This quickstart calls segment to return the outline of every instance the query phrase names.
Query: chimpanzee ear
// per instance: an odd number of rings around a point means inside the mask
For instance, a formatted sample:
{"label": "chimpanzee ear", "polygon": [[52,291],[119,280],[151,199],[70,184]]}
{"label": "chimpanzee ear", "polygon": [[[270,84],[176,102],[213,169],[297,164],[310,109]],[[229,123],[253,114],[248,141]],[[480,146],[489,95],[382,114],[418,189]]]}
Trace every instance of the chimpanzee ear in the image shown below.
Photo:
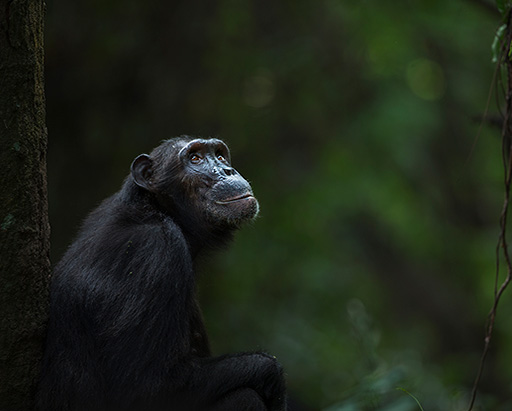
{"label": "chimpanzee ear", "polygon": [[136,184],[141,187],[147,190],[150,190],[152,185],[151,179],[153,174],[152,165],[152,161],[150,157],[146,154],[142,154],[135,158],[131,165],[131,174]]}

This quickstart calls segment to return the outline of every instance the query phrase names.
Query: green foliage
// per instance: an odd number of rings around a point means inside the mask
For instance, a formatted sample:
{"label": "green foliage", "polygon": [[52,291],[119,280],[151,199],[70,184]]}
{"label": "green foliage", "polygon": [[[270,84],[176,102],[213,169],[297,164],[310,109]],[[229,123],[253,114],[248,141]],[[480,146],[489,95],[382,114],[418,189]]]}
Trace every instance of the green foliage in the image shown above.
{"label": "green foliage", "polygon": [[509,0],[496,0],[496,5],[500,13],[501,13],[504,18],[508,12],[509,12],[512,5],[512,2]]}

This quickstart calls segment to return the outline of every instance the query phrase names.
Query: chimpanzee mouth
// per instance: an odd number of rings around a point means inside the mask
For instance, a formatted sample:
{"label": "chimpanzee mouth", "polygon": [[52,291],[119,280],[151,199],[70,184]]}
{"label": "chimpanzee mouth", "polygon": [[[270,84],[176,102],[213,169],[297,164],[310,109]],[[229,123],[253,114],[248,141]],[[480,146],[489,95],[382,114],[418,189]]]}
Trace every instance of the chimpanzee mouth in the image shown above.
{"label": "chimpanzee mouth", "polygon": [[233,197],[228,198],[224,200],[218,200],[214,202],[217,204],[224,205],[234,203],[248,199],[253,198],[254,198],[253,194],[251,192],[247,192],[243,194]]}

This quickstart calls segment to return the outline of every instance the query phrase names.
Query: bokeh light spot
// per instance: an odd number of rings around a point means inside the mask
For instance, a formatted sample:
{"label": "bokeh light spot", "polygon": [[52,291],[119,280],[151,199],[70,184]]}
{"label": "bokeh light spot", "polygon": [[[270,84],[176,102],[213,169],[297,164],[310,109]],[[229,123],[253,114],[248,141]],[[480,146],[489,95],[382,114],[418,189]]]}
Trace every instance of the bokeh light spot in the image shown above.
{"label": "bokeh light spot", "polygon": [[445,89],[445,80],[443,70],[439,64],[431,60],[422,58],[413,61],[408,64],[406,70],[406,79],[409,87],[413,93],[422,99],[432,101],[439,100],[444,95]]}

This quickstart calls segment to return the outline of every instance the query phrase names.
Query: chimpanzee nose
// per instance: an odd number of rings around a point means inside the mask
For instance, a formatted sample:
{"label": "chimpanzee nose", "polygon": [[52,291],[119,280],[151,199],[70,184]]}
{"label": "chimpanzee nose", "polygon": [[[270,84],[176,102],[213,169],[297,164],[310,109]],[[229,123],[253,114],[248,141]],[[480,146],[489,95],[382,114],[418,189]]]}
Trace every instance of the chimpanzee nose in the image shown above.
{"label": "chimpanzee nose", "polygon": [[211,169],[213,174],[217,174],[221,176],[232,176],[236,174],[236,170],[234,168],[227,166],[216,166]]}
{"label": "chimpanzee nose", "polygon": [[234,175],[235,173],[235,172],[234,168],[230,167],[224,167],[223,170],[225,174],[225,175],[230,176]]}

